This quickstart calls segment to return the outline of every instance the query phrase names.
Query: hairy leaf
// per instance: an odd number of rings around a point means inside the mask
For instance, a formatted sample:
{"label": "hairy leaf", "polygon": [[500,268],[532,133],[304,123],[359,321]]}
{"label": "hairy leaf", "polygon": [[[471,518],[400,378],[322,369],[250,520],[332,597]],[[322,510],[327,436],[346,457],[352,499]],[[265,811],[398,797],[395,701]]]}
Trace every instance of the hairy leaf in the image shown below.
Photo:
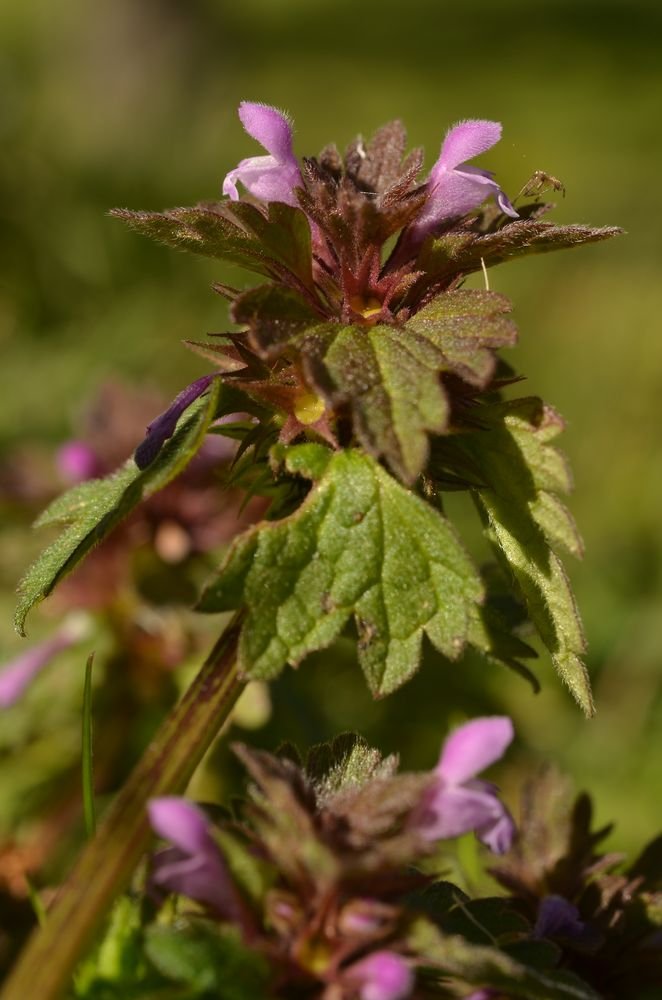
{"label": "hairy leaf", "polygon": [[192,406],[173,437],[166,443],[153,463],[141,472],[131,458],[115,473],[105,479],[83,482],[56,499],[37,520],[36,527],[54,524],[65,525],[65,530],[35,561],[21,581],[18,588],[19,599],[15,616],[15,627],[23,636],[26,616],[33,605],[48,596],[64,576],[68,573],[142,501],[164,487],[181,472],[202,445],[207,429],[216,412],[221,385],[217,382],[212,385],[208,394]]}
{"label": "hairy leaf", "polygon": [[450,975],[456,977],[469,986],[489,987],[510,997],[526,1000],[600,1000],[600,996],[585,982],[573,974],[564,970],[539,968],[524,964],[498,948],[474,944],[457,935],[442,936],[428,921],[418,921],[414,927],[411,937],[413,947],[444,975]]}
{"label": "hairy leaf", "polygon": [[308,383],[333,407],[349,406],[357,438],[369,453],[386,459],[392,469],[406,484],[414,481],[425,466],[429,452],[428,433],[442,433],[448,428],[449,404],[439,376],[445,372],[454,373],[475,387],[485,387],[494,372],[496,348],[515,343],[516,330],[505,314],[511,309],[507,299],[496,293],[462,290],[440,295],[403,326],[387,325],[363,326],[315,322],[314,312],[293,293],[269,286],[247,292],[234,305],[233,318],[249,325],[251,345],[262,358],[272,359],[287,351],[300,353]]}
{"label": "hairy leaf", "polygon": [[338,735],[333,741],[315,745],[310,749],[306,762],[306,773],[314,783],[318,801],[323,802],[329,797],[348,788],[361,786],[372,779],[389,777],[396,772],[398,761],[397,757],[391,756],[385,759],[358,734],[349,732]]}
{"label": "hairy leaf", "polygon": [[304,445],[289,450],[287,461],[289,470],[319,480],[295,513],[278,522],[257,524],[234,543],[217,578],[206,587],[198,608],[212,613],[246,606],[247,613],[239,645],[239,667],[246,676],[268,679],[277,676],[287,662],[296,666],[308,653],[329,645],[353,615],[359,632],[359,659],[373,694],[383,696],[403,684],[417,669],[424,632],[441,652],[455,660],[465,644],[473,607],[483,597],[480,580],[447,521],[436,509],[398,484],[370,457],[355,450],[333,453],[318,445]]}
{"label": "hairy leaf", "polygon": [[269,216],[264,215],[256,206],[244,202],[226,203],[203,204],[188,208],[175,208],[161,213],[115,209],[109,214],[124,221],[133,229],[167,246],[225,260],[262,275],[281,276],[284,268],[307,286],[312,282],[310,239],[310,227],[305,215],[297,208],[276,202],[269,205]]}
{"label": "hairy leaf", "polygon": [[484,487],[475,488],[473,493],[486,525],[487,534],[510,569],[526,602],[529,615],[550,652],[557,670],[587,715],[593,714],[593,706],[589,680],[582,658],[586,646],[582,626],[568,579],[555,549],[561,546],[577,554],[581,554],[581,542],[571,517],[555,494],[570,487],[570,477],[564,458],[548,442],[564,427],[559,415],[536,399],[525,399],[481,408],[476,414],[483,431],[456,435],[439,443],[437,455],[450,462],[454,453],[462,461],[470,463]]}
{"label": "hairy leaf", "polygon": [[426,273],[425,281],[443,282],[481,269],[483,261],[488,266],[498,264],[518,256],[572,247],[608,239],[623,232],[619,227],[605,227],[597,228],[580,225],[561,225],[526,219],[520,219],[509,223],[494,232],[484,234],[468,231],[452,231],[424,244],[415,267]]}

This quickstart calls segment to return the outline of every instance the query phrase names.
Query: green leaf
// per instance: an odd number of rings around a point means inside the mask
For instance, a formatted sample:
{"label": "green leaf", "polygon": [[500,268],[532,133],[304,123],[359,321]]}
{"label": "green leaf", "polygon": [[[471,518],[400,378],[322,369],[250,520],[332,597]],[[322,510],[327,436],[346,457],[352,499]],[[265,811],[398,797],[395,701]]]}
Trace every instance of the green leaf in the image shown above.
{"label": "green leaf", "polygon": [[110,215],[123,221],[133,230],[169,247],[227,261],[263,275],[271,274],[267,259],[254,236],[241,228],[238,224],[212,208],[205,206],[197,206],[188,208],[176,208],[163,212],[132,211],[127,209],[116,209],[111,211]]}
{"label": "green leaf", "polygon": [[493,375],[496,365],[495,350],[505,346],[514,346],[517,338],[516,326],[507,316],[513,306],[504,295],[488,291],[461,289],[439,295],[410,319],[405,328],[408,334],[415,333],[426,338],[442,352],[445,360],[444,370],[450,371],[477,388],[485,388]]}
{"label": "green leaf", "polygon": [[221,384],[215,382],[205,397],[196,402],[182,419],[175,434],[165,445],[153,463],[141,472],[131,458],[114,474],[103,480],[91,480],[78,485],[55,500],[37,520],[36,527],[54,524],[66,525],[65,530],[41,555],[29,569],[18,587],[19,599],[15,616],[15,628],[23,636],[26,616],[33,605],[48,596],[60,581],[142,501],[161,489],[180,473],[200,448],[211,420],[215,417]]}
{"label": "green leaf", "polygon": [[312,287],[312,257],[310,224],[304,213],[300,209],[281,202],[270,202],[267,207],[268,215],[264,215],[257,207],[247,202],[239,201],[226,206],[226,210],[246,229],[253,235],[267,257],[279,262],[292,274],[299,278],[305,287]]}
{"label": "green leaf", "polygon": [[255,206],[245,202],[221,202],[173,209],[161,213],[115,209],[109,214],[127,223],[134,230],[167,246],[230,262],[262,275],[281,277],[286,270],[309,288],[312,284],[312,260],[309,223],[301,209],[277,202],[268,205],[268,216]]}
{"label": "green leaf", "polygon": [[416,267],[426,272],[426,279],[435,282],[448,281],[481,269],[484,261],[486,266],[498,264],[519,256],[562,249],[605,240],[624,232],[618,227],[595,228],[581,225],[569,225],[563,226],[532,220],[521,219],[509,223],[494,232],[485,234],[454,231],[427,242],[422,247]]}
{"label": "green leaf", "polygon": [[355,733],[347,732],[339,735],[331,741],[315,745],[309,751],[306,762],[306,774],[314,783],[318,801],[323,801],[329,797],[351,788],[362,786],[371,780],[393,776],[397,768],[398,760],[396,756],[390,756],[384,759],[378,751],[370,746],[362,737]]}
{"label": "green leaf", "polygon": [[594,711],[589,680],[582,658],[585,642],[581,621],[565,571],[555,549],[563,547],[577,554],[581,554],[581,542],[571,517],[554,492],[568,489],[571,483],[565,459],[549,443],[564,426],[557,413],[537,400],[531,398],[481,408],[474,414],[483,427],[481,431],[457,435],[440,442],[436,457],[452,463],[454,454],[462,462],[470,461],[484,487],[474,489],[473,494],[486,526],[486,532],[512,573],[525,600],[529,615],[550,652],[557,670],[586,714],[591,715]]}
{"label": "green leaf", "polygon": [[167,979],[191,987],[194,996],[212,996],[220,1000],[259,1000],[267,997],[267,984],[268,972],[265,961],[256,951],[247,949],[241,941],[238,930],[228,927],[219,927],[211,922],[200,919],[181,921],[172,926],[153,924],[145,931],[145,952],[154,967]]}
{"label": "green leaf", "polygon": [[95,1000],[99,997],[139,996],[141,992],[140,985],[144,978],[145,964],[142,952],[142,906],[139,900],[123,895],[115,903],[102,939],[94,950],[82,962],[76,974],[74,995],[82,1000]]}
{"label": "green leaf", "polygon": [[299,351],[307,381],[333,408],[350,407],[355,433],[362,446],[375,457],[383,456],[396,474],[406,483],[412,483],[424,468],[428,457],[428,434],[447,431],[449,420],[449,403],[439,375],[452,372],[476,387],[484,388],[494,373],[496,348],[514,344],[517,330],[505,314],[511,309],[507,298],[495,293],[467,290],[445,293],[431,302],[404,325],[346,326],[336,323],[319,323],[313,311],[295,293],[268,286],[250,291],[237,300],[232,313],[237,322],[249,324],[251,346],[262,358],[270,360],[287,351]]}
{"label": "green leaf", "polygon": [[440,652],[455,660],[463,650],[474,605],[482,599],[482,586],[474,569],[444,515],[420,498],[405,489],[371,458],[356,449],[333,453],[321,446],[309,445],[289,450],[287,461],[289,470],[326,469],[297,511],[279,522],[258,524],[234,542],[217,578],[208,585],[200,600],[199,611],[218,612],[240,607],[248,609],[239,644],[239,668],[246,676],[267,679],[277,676],[287,663],[297,665],[308,653],[330,645],[353,615],[359,632],[359,660],[373,694],[382,696],[396,689],[417,670],[424,632]]}
{"label": "green leaf", "polygon": [[470,986],[490,987],[509,996],[526,1000],[600,1000],[600,996],[586,983],[573,974],[563,970],[541,969],[526,965],[497,948],[471,943],[459,936],[443,935],[429,923],[421,920],[415,924],[410,940],[413,949],[445,976],[453,976]]}

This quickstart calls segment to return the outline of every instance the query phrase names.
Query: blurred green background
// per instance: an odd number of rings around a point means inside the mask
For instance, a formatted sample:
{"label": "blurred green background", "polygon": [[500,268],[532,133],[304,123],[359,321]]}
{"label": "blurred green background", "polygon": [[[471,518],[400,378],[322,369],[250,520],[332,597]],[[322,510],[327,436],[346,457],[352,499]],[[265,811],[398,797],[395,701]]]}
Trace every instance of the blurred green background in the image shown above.
{"label": "blurred green background", "polygon": [[[446,127],[465,116],[502,120],[505,138],[485,159],[512,196],[536,168],[562,178],[568,190],[552,217],[555,221],[622,225],[628,235],[603,245],[523,261],[491,272],[491,287],[513,297],[522,343],[509,358],[528,378],[524,391],[539,394],[559,408],[569,423],[562,443],[576,472],[576,492],[569,502],[586,540],[586,561],[569,567],[585,622],[599,715],[585,722],[543,656],[537,669],[544,689],[537,697],[516,677],[472,660],[449,666],[433,656],[408,688],[380,704],[369,701],[348,643],[274,684],[272,720],[250,737],[272,747],[283,737],[309,744],[343,728],[358,727],[387,751],[401,749],[406,765],[430,766],[448,722],[479,711],[509,711],[515,718],[520,744],[501,777],[511,792],[536,761],[552,759],[595,794],[600,819],[618,819],[612,846],[632,851],[661,827],[659,777],[662,767],[662,437],[662,364],[659,208],[662,7],[654,0],[504,0],[493,2],[310,0],[69,0],[0,3],[0,341],[3,351],[0,443],[8,453],[28,444],[52,448],[67,438],[80,408],[109,375],[173,394],[206,367],[179,343],[225,327],[226,307],[208,285],[230,274],[212,262],[167,251],[132,235],[104,214],[113,206],[156,209],[218,197],[223,176],[240,158],[257,152],[235,118],[240,99],[260,100],[288,109],[296,119],[296,151],[313,154],[329,141],[343,144],[396,116],[406,121],[412,144],[425,144],[431,165]],[[83,656],[76,656],[39,681],[33,700],[44,721],[43,760],[59,725],[69,725],[66,753],[77,754],[75,719]],[[0,659],[22,648],[10,628],[13,586],[39,542],[18,517],[0,531]],[[8,723],[20,746],[15,765],[20,768],[22,724]],[[35,636],[53,626],[35,616]]]}

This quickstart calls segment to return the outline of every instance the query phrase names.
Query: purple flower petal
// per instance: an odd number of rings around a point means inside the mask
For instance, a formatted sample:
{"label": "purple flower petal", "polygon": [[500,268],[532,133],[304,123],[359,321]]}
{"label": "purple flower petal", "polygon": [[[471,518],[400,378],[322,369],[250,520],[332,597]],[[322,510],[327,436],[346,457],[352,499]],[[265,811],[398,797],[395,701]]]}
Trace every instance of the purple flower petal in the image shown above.
{"label": "purple flower petal", "polygon": [[158,835],[175,845],[154,855],[151,877],[152,884],[167,891],[184,895],[191,899],[212,907],[222,916],[245,927],[246,915],[219,849],[210,832],[208,819],[200,809],[185,799],[173,796],[154,799],[148,803],[148,813],[151,825]]}
{"label": "purple flower petal", "polygon": [[437,769],[437,773],[449,784],[461,784],[474,776],[501,758],[514,736],[513,723],[508,717],[494,716],[474,719],[453,731],[445,741]]}
{"label": "purple flower petal", "polygon": [[293,157],[292,140],[292,123],[286,114],[273,107],[262,103],[244,101],[240,103],[238,114],[245,131],[258,142],[275,158],[281,162]]}
{"label": "purple flower petal", "polygon": [[166,441],[174,434],[179,417],[191,404],[205,392],[213,381],[221,375],[218,371],[201,377],[182,391],[178,395],[168,408],[148,425],[146,436],[134,453],[134,459],[139,469],[145,469],[154,461]]}
{"label": "purple flower petal", "polygon": [[434,773],[434,779],[411,816],[410,823],[427,842],[456,837],[471,831],[495,853],[500,854],[509,850],[516,831],[512,817],[498,797],[498,789],[490,783],[473,778],[477,773],[500,758],[513,737],[512,721],[506,717],[487,717],[473,720],[455,730],[445,741],[439,763]]}
{"label": "purple flower petal", "polygon": [[497,122],[482,120],[470,120],[459,123],[448,132],[442,144],[440,155],[428,177],[428,201],[420,215],[409,228],[407,242],[409,246],[419,243],[445,221],[462,216],[478,207],[490,194],[494,196],[503,212],[513,217],[518,214],[489,171],[466,165],[468,160],[492,147],[501,137],[501,125]]}
{"label": "purple flower petal", "polygon": [[148,814],[152,828],[162,838],[169,841],[180,850],[189,854],[210,851],[217,854],[217,848],[209,832],[209,822],[205,814],[194,804],[183,798],[175,796],[168,796],[151,800],[148,805]]}
{"label": "purple flower petal", "polygon": [[94,450],[82,441],[72,440],[61,446],[56,455],[56,462],[59,471],[65,479],[73,483],[79,483],[98,476],[101,471],[99,460]]}
{"label": "purple flower petal", "polygon": [[494,792],[487,785],[488,791],[462,786],[446,786],[442,781],[437,788],[429,794],[417,823],[419,830],[426,840],[431,841],[453,838],[475,830],[488,828],[502,817],[504,808]]}
{"label": "purple flower petal", "polygon": [[233,200],[238,200],[237,182],[241,182],[251,194],[265,202],[278,201],[297,206],[294,190],[302,184],[298,162],[292,150],[292,126],[286,115],[272,107],[258,103],[242,102],[239,109],[239,116],[248,134],[262,144],[270,155],[246,158],[225,176],[222,192]]}
{"label": "purple flower petal", "polygon": [[358,987],[360,1000],[404,1000],[411,995],[414,985],[414,975],[407,961],[399,955],[391,951],[383,950],[372,954],[347,969],[347,980]]}
{"label": "purple flower petal", "polygon": [[500,814],[484,825],[476,829],[476,837],[495,854],[500,855],[507,853],[510,849],[516,834],[516,826],[510,813],[504,805],[497,798],[500,808]]}
{"label": "purple flower petal", "polygon": [[557,895],[551,895],[542,899],[540,903],[533,936],[537,938],[560,936],[570,938],[579,938],[583,936],[586,930],[586,924],[581,919],[577,907],[564,898]]}
{"label": "purple flower petal", "polygon": [[0,708],[7,708],[19,700],[35,677],[62,651],[83,639],[89,633],[89,625],[86,615],[72,615],[57,632],[48,639],[30,648],[0,670]]}
{"label": "purple flower petal", "polygon": [[501,123],[487,120],[465,120],[452,127],[447,133],[442,144],[439,158],[430,175],[430,181],[436,182],[438,173],[442,170],[451,170],[491,148],[500,140],[502,131]]}

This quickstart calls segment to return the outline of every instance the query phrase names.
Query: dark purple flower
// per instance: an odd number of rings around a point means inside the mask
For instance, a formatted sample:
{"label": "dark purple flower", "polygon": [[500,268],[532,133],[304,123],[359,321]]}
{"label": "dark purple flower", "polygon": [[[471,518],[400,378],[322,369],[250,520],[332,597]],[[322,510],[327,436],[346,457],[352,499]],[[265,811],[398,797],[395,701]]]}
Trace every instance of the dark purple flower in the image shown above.
{"label": "dark purple flower", "polygon": [[603,939],[601,932],[581,919],[578,908],[563,897],[556,895],[548,895],[541,900],[533,933],[533,938],[558,938],[572,943],[580,949],[589,951],[597,949],[601,944]]}
{"label": "dark purple flower", "polygon": [[260,103],[242,102],[239,107],[239,117],[247,133],[264,147],[270,155],[245,158],[225,176],[222,192],[233,200],[238,200],[237,181],[241,182],[251,194],[265,202],[277,201],[296,206],[295,188],[301,186],[301,176],[298,163],[292,149],[292,124],[286,115],[275,108]]}
{"label": "dark purple flower", "polygon": [[67,481],[74,483],[82,482],[100,475],[102,471],[98,456],[92,447],[82,441],[72,440],[61,446],[57,452],[56,459],[58,470]]}
{"label": "dark purple flower", "polygon": [[414,986],[414,975],[409,963],[401,956],[392,951],[382,950],[371,954],[353,965],[347,971],[346,976],[347,982],[358,988],[360,1000],[404,1000],[409,997]]}
{"label": "dark purple flower", "polygon": [[161,837],[175,845],[155,855],[151,878],[152,884],[169,892],[185,895],[195,901],[212,907],[220,916],[243,925],[245,915],[222,855],[210,831],[207,817],[197,806],[183,798],[171,796],[154,799],[148,803],[149,818],[153,829]]}
{"label": "dark purple flower", "polygon": [[514,734],[511,720],[506,717],[488,717],[475,719],[456,729],[445,741],[435,774],[437,779],[424,798],[412,821],[426,841],[452,838],[474,830],[479,839],[495,853],[500,854],[509,850],[515,831],[514,823],[508,811],[498,797],[496,788],[489,783],[475,778],[478,773],[498,760],[512,740]]}
{"label": "dark purple flower", "polygon": [[500,123],[483,120],[467,120],[459,123],[449,130],[442,144],[439,158],[433,167],[427,181],[429,196],[428,201],[422,212],[409,229],[410,237],[419,242],[446,220],[462,216],[478,207],[490,194],[494,195],[501,210],[510,217],[517,217],[517,213],[507,197],[493,178],[492,172],[467,165],[467,161],[489,149],[500,140],[502,128]]}
{"label": "dark purple flower", "polygon": [[89,634],[89,621],[85,614],[74,614],[68,617],[62,627],[48,639],[31,647],[0,670],[0,708],[7,708],[19,700],[35,677],[61,652],[82,640]]}
{"label": "dark purple flower", "polygon": [[215,372],[199,378],[182,391],[178,395],[167,409],[148,425],[146,436],[134,453],[134,459],[138,468],[145,469],[154,461],[166,441],[174,434],[179,417],[194,401],[206,392],[213,380],[220,376],[220,372]]}

